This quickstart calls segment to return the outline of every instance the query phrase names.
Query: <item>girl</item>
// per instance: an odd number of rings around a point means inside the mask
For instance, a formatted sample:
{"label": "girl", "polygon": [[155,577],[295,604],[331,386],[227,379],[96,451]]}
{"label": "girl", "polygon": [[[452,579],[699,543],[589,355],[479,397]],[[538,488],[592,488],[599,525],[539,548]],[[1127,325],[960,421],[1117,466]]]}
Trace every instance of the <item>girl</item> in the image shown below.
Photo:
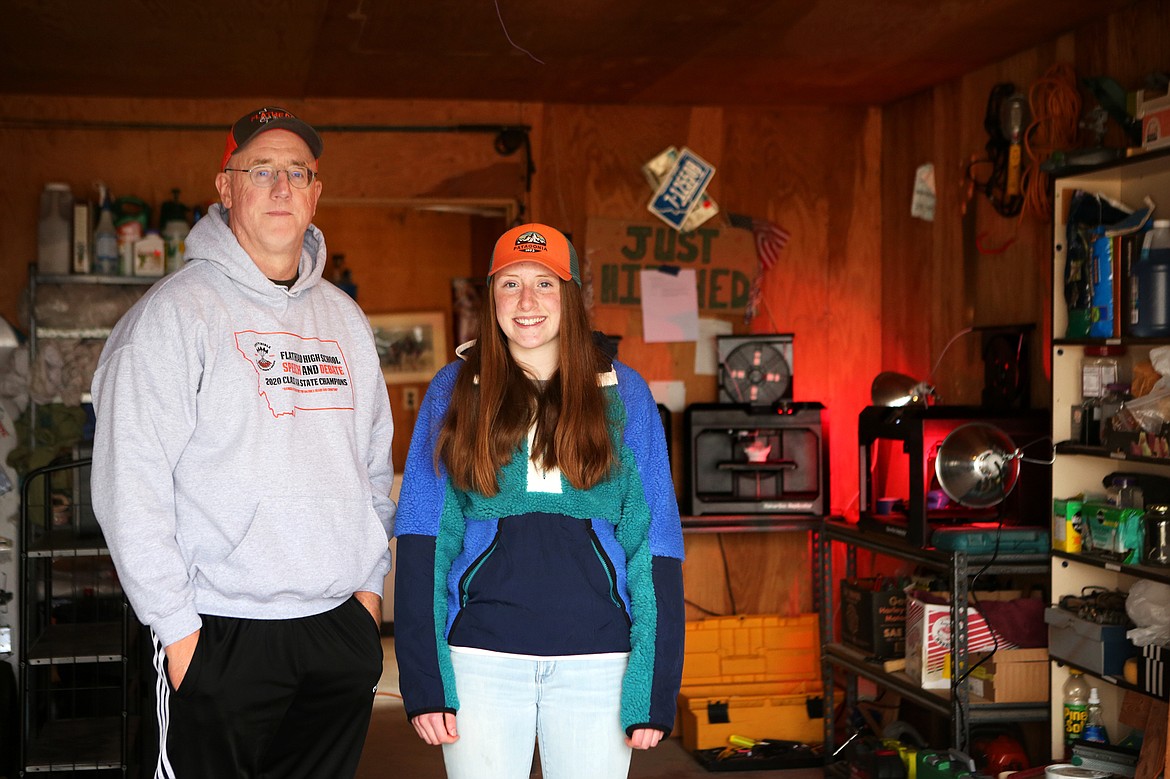
{"label": "girl", "polygon": [[527,779],[535,741],[545,779],[620,779],[628,775],[631,748],[650,749],[672,730],[683,659],[682,534],[659,412],[643,378],[611,357],[589,329],[576,252],[563,233],[542,224],[528,224],[508,230],[495,244],[480,321],[480,340],[459,347],[460,360],[444,367],[431,383],[420,410],[406,464],[395,534],[398,539],[395,618],[400,684],[408,717],[424,742],[442,745],[449,779]]}

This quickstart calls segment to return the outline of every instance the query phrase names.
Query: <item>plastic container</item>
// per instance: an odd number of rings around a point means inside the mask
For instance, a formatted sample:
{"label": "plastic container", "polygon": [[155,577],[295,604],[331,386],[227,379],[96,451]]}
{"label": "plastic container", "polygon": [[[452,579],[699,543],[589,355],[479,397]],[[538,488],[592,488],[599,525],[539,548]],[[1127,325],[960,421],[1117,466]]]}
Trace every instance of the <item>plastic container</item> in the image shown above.
{"label": "plastic container", "polygon": [[1122,406],[1127,402],[1133,399],[1130,393],[1130,385],[1125,383],[1109,383],[1105,394],[1100,401],[1101,430],[1100,439],[1102,444],[1107,444],[1109,440],[1109,434],[1114,428],[1113,417],[1118,414]]}
{"label": "plastic container", "polygon": [[1044,769],[1046,779],[1112,779],[1113,775],[1109,772],[1070,764],[1054,764],[1048,766]]}
{"label": "plastic container", "polygon": [[1132,365],[1124,346],[1113,344],[1086,346],[1081,363],[1082,398],[1104,398],[1110,384],[1121,383],[1130,383],[1132,376]]}
{"label": "plastic container", "polygon": [[179,269],[183,263],[185,255],[185,241],[190,229],[185,220],[170,220],[165,223],[162,233],[165,245],[165,273],[170,273]]}
{"label": "plastic container", "polygon": [[39,207],[37,264],[39,273],[46,275],[61,275],[70,273],[72,263],[72,238],[73,196],[69,185],[64,183],[47,183],[41,193]]}
{"label": "plastic container", "polygon": [[1063,704],[1063,718],[1066,750],[1071,750],[1071,744],[1081,738],[1086,721],[1090,689],[1088,682],[1084,679],[1083,674],[1080,670],[1070,668],[1068,678],[1062,688]]}
{"label": "plastic container", "polygon": [[124,196],[114,200],[115,222],[121,259],[120,267],[122,275],[130,276],[135,274],[135,246],[144,236],[150,220],[150,208],[144,201],[134,196]]}
{"label": "plastic container", "polygon": [[163,275],[165,271],[165,258],[166,246],[162,237],[157,230],[148,230],[144,237],[134,243],[134,263],[133,270],[135,276],[152,277],[158,277]]}
{"label": "plastic container", "polygon": [[1131,328],[1132,335],[1140,337],[1170,337],[1170,219],[1154,220],[1152,228],[1145,234],[1134,278],[1136,289],[1136,317]]}
{"label": "plastic container", "polygon": [[162,234],[165,244],[165,272],[169,274],[181,267],[184,260],[185,250],[185,241],[190,229],[187,220],[188,207],[179,201],[180,189],[172,189],[173,199],[160,205],[159,221],[162,226]]}
{"label": "plastic container", "polygon": [[1120,508],[1129,508],[1144,509],[1144,498],[1141,486],[1135,478],[1126,476],[1114,476],[1106,492],[1107,502]]}
{"label": "plastic container", "polygon": [[1143,516],[1144,532],[1144,550],[1142,560],[1143,564],[1165,567],[1170,565],[1170,505],[1160,504],[1155,504],[1148,507]]}
{"label": "plastic container", "polygon": [[117,232],[115,226],[111,203],[108,196],[103,195],[100,215],[94,231],[94,258],[93,273],[101,275],[118,275],[120,268],[120,259]]}
{"label": "plastic container", "polygon": [[1118,507],[1121,508],[1144,510],[1144,494],[1142,489],[1135,479],[1126,478],[1120,486],[1118,497]]}
{"label": "plastic container", "polygon": [[1082,735],[1082,739],[1087,742],[1109,744],[1107,733],[1102,716],[1098,689],[1094,687],[1090,689],[1085,725]]}

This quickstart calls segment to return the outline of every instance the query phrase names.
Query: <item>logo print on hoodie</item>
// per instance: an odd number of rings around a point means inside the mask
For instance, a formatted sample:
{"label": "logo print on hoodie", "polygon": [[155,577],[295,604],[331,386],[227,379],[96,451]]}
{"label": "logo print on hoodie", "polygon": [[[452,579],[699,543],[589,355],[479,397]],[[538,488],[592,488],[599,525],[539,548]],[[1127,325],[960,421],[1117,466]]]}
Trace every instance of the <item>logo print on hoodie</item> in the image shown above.
{"label": "logo print on hoodie", "polygon": [[237,351],[253,367],[256,377],[256,392],[265,399],[273,417],[295,416],[298,411],[339,410],[354,410],[354,397],[348,366],[338,341],[301,336],[286,332],[241,331],[234,333]]}
{"label": "logo print on hoodie", "polygon": [[257,341],[254,345],[255,357],[256,364],[262,371],[268,371],[276,364],[268,358],[269,346],[261,341]]}

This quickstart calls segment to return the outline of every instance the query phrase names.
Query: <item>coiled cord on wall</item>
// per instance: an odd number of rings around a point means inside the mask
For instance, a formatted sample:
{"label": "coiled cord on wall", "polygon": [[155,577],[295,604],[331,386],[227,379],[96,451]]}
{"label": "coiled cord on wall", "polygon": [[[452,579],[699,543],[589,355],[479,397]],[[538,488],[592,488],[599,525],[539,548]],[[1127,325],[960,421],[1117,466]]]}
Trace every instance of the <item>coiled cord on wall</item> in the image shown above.
{"label": "coiled cord on wall", "polygon": [[1029,101],[1033,119],[1024,134],[1024,150],[1029,162],[1022,174],[1021,188],[1024,195],[1024,202],[1020,217],[1029,214],[1041,220],[1049,220],[1053,209],[1048,176],[1039,166],[1055,151],[1072,150],[1077,144],[1082,103],[1075,71],[1069,64],[1058,63],[1051,66],[1029,89]]}

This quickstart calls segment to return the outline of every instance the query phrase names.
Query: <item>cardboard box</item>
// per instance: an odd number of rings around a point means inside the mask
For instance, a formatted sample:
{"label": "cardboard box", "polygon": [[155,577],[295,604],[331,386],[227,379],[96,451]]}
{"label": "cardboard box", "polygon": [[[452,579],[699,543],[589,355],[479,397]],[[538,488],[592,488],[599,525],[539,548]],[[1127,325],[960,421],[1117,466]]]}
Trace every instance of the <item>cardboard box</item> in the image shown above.
{"label": "cardboard box", "polygon": [[905,650],[906,595],[902,590],[895,587],[891,580],[867,579],[841,580],[840,589],[841,615],[841,640],[862,650],[875,657],[884,659],[904,656]]}
{"label": "cardboard box", "polygon": [[1049,700],[1050,663],[1047,648],[1000,650],[994,653],[976,653],[969,656],[969,663],[973,666],[985,657],[991,657],[973,670],[969,678],[969,690],[971,694],[989,702],[1002,703],[1020,703],[1043,702]]}
{"label": "cardboard box", "polygon": [[1136,565],[1140,562],[1143,512],[1139,509],[1119,508],[1111,504],[1087,500],[1082,507],[1083,526],[1082,531],[1082,552],[1113,557],[1123,563]]}
{"label": "cardboard box", "polygon": [[[951,649],[951,610],[948,593],[928,593],[948,603],[929,603],[922,599],[923,594],[917,591],[908,591],[906,611],[906,674],[924,689],[945,689],[951,687],[946,665]],[[968,605],[967,612],[968,653],[995,649],[998,639],[976,607]],[[976,592],[976,598],[983,600],[1010,600],[1020,597],[1020,591]],[[1001,650],[1016,647],[1000,635],[997,645]]]}
{"label": "cardboard box", "polygon": [[726,746],[729,735],[819,743],[823,740],[822,701],[820,675],[820,646],[817,615],[809,614],[789,618],[771,615],[720,617],[688,622],[679,709],[682,743],[688,751]]}
{"label": "cardboard box", "polygon": [[1138,94],[1137,115],[1142,121],[1142,146],[1148,150],[1170,145],[1170,94],[1155,99],[1145,100],[1140,92]]}
{"label": "cardboard box", "polygon": [[1075,498],[1067,499],[1054,499],[1053,507],[1052,547],[1057,550],[1066,552],[1079,553],[1082,549],[1082,532],[1083,520],[1082,511],[1083,501]]}
{"label": "cardboard box", "polygon": [[1126,636],[1127,627],[1118,625],[1103,625],[1082,619],[1072,612],[1056,607],[1045,608],[1044,617],[1049,627],[1049,653],[1054,657],[1082,670],[1099,675],[1123,677],[1125,660],[1137,654],[1136,648]]}

